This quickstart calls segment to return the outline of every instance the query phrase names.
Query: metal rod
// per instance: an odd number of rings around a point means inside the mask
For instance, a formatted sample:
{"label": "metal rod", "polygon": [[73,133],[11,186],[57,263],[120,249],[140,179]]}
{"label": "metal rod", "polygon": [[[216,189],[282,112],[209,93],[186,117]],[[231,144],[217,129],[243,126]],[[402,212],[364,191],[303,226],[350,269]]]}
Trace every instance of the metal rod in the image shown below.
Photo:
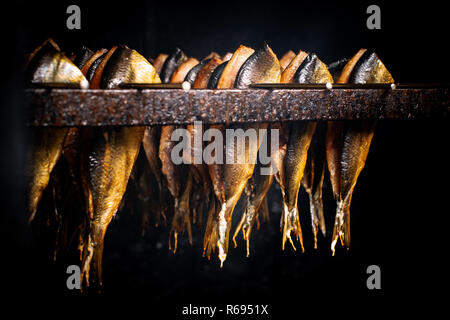
{"label": "metal rod", "polygon": [[58,89],[29,89],[24,92],[27,101],[28,125],[37,126],[108,126],[185,124],[200,121],[206,124],[223,123],[266,122],[308,120],[345,120],[368,119],[410,119],[447,117],[450,112],[450,88],[431,88],[429,89],[399,89],[393,90],[373,89],[323,90],[297,89],[245,89],[214,90],[150,89],[137,90],[133,89],[107,90],[103,89],[92,90]]}

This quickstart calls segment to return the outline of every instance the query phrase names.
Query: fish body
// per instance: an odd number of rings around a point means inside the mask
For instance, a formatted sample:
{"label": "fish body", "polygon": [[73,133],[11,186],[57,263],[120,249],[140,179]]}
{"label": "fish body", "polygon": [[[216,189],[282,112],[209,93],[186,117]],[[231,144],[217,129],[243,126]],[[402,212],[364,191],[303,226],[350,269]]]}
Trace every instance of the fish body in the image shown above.
{"label": "fish body", "polygon": [[326,231],[322,195],[323,184],[325,168],[325,141],[326,127],[324,123],[318,122],[310,147],[308,150],[307,161],[302,180],[302,184],[309,196],[310,202],[310,209],[312,228],[314,239],[314,248],[317,248],[317,235],[319,228],[325,237]]}
{"label": "fish body", "polygon": [[[326,155],[334,197],[336,200],[336,215],[332,238],[331,250],[334,256],[336,243],[340,240],[342,244],[349,248],[350,244],[350,207],[352,196],[358,177],[365,165],[372,139],[375,131],[376,121],[370,120],[364,120],[360,121],[340,122],[328,122],[326,142]],[[341,73],[338,79],[338,83],[394,83],[392,76],[381,61],[376,54],[365,49],[361,49],[351,58],[343,68]]]}
{"label": "fish body", "polygon": [[223,61],[217,58],[211,58],[200,70],[197,75],[192,87],[195,88],[206,88],[208,87],[208,83],[211,76],[214,71],[222,62]]}
{"label": "fish body", "polygon": [[[219,258],[222,265],[226,258],[228,250],[229,234],[231,227],[231,220],[234,208],[250,178],[252,177],[257,158],[258,150],[262,140],[261,132],[267,128],[268,124],[257,124],[232,125],[230,129],[241,130],[245,134],[233,140],[227,139],[225,147],[225,156],[227,160],[223,166],[225,201],[221,204],[221,208],[218,214],[217,230],[218,236],[217,245],[219,249]],[[264,46],[257,51],[243,46],[239,47],[226,66],[218,83],[219,88],[223,87],[227,88],[232,86],[233,83],[235,88],[246,88],[253,83],[276,83],[280,81],[281,73],[281,68],[278,60],[276,56],[268,45],[264,43]],[[244,137],[246,133],[252,131],[256,133],[253,141]],[[241,149],[238,139],[243,139],[245,145]],[[245,159],[244,163],[239,163],[239,158]],[[231,164],[228,159],[235,159]]]}
{"label": "fish body", "polygon": [[177,48],[176,48],[175,52],[174,52],[166,58],[161,68],[160,77],[162,83],[169,83],[173,74],[178,67],[184,62],[188,59],[188,58],[181,49]]}
{"label": "fish body", "polygon": [[[113,127],[96,129],[93,133],[92,144],[86,160],[88,170],[86,179],[91,194],[93,211],[83,255],[81,281],[89,286],[89,279],[91,262],[94,266],[94,274],[100,286],[102,283],[102,256],[104,244],[104,238],[108,225],[118,209],[124,195],[133,166],[136,160],[145,131],[145,127]],[[154,68],[144,57],[134,50],[124,46],[118,46],[108,51],[107,55],[98,66],[94,76],[95,84],[103,88],[117,88],[122,83],[160,83],[160,79]]]}
{"label": "fish body", "polygon": [[[40,200],[43,192],[49,182],[51,173],[62,153],[63,143],[69,129],[67,128],[39,128],[33,130],[33,145],[30,152],[28,161],[29,185],[29,223],[33,220]],[[28,60],[25,72],[27,81],[31,83],[68,83],[77,85],[81,88],[87,88],[89,84],[79,68],[68,58],[62,53],[56,43],[52,39],[48,39],[30,54]]]}
{"label": "fish body", "polygon": [[282,69],[283,70],[287,68],[287,67],[296,56],[296,54],[291,50],[290,50],[284,54],[280,60],[280,65]]}
{"label": "fish body", "polygon": [[[283,198],[282,231],[283,229],[282,248],[284,249],[287,238],[295,250],[294,243],[291,236],[292,231],[295,237],[300,243],[303,252],[304,251],[303,240],[297,203],[298,199],[298,194],[304,171],[308,154],[308,150],[316,127],[316,122],[304,121],[299,122],[294,122],[289,125],[289,135],[284,162],[284,179],[282,192]],[[300,51],[298,59],[302,61],[294,74],[294,68],[289,66],[285,71],[286,72],[284,81],[292,81],[298,83],[322,83],[333,82],[332,76],[328,71],[325,64],[313,53],[305,57]],[[294,67],[298,61],[295,57],[291,63]]]}

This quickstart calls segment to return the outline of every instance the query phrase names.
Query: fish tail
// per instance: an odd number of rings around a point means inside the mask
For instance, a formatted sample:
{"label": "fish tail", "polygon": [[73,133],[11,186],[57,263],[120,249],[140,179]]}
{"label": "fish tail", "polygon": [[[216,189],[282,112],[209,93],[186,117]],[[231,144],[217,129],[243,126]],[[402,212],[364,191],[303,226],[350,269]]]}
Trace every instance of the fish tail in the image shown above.
{"label": "fish tail", "polygon": [[226,219],[227,213],[229,209],[226,202],[222,204],[220,211],[218,215],[217,236],[217,244],[219,251],[219,258],[221,262],[220,268],[223,268],[223,263],[226,259],[228,250],[228,240],[230,228],[230,225]]}
{"label": "fish tail", "polygon": [[91,228],[90,232],[88,236],[88,240],[84,248],[81,276],[81,285],[85,279],[86,285],[88,288],[90,285],[89,279],[91,268],[92,263],[93,265],[94,279],[98,281],[99,289],[102,285],[102,260],[104,244],[104,238],[106,231],[106,227],[100,225],[102,224],[101,223],[91,223]]}
{"label": "fish tail", "polygon": [[216,242],[216,230],[215,226],[216,200],[212,198],[208,212],[208,214],[206,226],[204,235],[203,248],[203,255],[204,257],[206,252],[209,260],[210,257],[211,249],[211,248]]}
{"label": "fish tail", "polygon": [[234,245],[235,249],[237,247],[236,238],[244,223],[246,219],[246,210],[245,210],[239,223],[235,230],[235,231],[232,238]]}
{"label": "fish tail", "polygon": [[344,214],[345,212],[344,219],[344,243],[348,250],[350,246],[351,235],[350,230],[350,206],[351,205],[347,204],[344,209]]}
{"label": "fish tail", "polygon": [[317,211],[316,204],[313,197],[312,193],[309,193],[310,206],[311,222],[314,239],[314,249],[317,249],[317,237],[319,222],[319,218],[317,215]]}
{"label": "fish tail", "polygon": [[289,209],[287,205],[284,203],[283,212],[283,229],[282,246],[282,250],[284,250],[287,238],[296,252],[296,248],[294,244],[293,240],[291,236],[292,231],[299,242],[303,253],[304,251],[303,240],[301,228],[299,218],[298,209],[296,205]]}
{"label": "fish tail", "polygon": [[342,200],[338,200],[337,203],[335,222],[333,231],[331,248],[333,257],[335,253],[335,247],[338,241],[339,240],[340,240],[342,245],[344,245],[344,239],[346,231],[346,226],[345,222],[346,216],[344,205],[344,201]]}
{"label": "fish tail", "polygon": [[310,206],[312,226],[314,237],[314,248],[317,249],[317,236],[319,229],[324,237],[326,234],[326,228],[324,214],[323,201],[321,195],[319,196],[316,194],[309,194],[310,202]]}

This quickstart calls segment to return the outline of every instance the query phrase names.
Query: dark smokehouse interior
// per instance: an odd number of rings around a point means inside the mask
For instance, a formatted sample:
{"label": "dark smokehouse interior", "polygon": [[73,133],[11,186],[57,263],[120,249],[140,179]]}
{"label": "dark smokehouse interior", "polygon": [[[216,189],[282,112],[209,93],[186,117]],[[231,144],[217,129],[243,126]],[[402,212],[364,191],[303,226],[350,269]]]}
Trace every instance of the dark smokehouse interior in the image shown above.
{"label": "dark smokehouse interior", "polygon": [[[71,188],[70,164],[63,155],[55,165],[48,185],[42,192],[33,220],[29,223],[27,153],[36,140],[36,128],[30,125],[25,89],[30,87],[25,70],[25,57],[50,37],[67,57],[80,53],[83,46],[95,52],[118,46],[110,61],[134,50],[156,66],[156,59],[162,52],[172,59],[177,48],[196,61],[193,66],[214,51],[222,64],[228,52],[235,53],[224,69],[217,90],[234,63],[241,45],[254,49],[254,64],[264,64],[274,56],[277,63],[291,49],[295,58],[331,71],[330,64],[343,58],[351,59],[362,47],[375,55],[363,54],[361,59],[379,58],[394,83],[414,83],[423,86],[444,86],[449,82],[446,13],[440,3],[381,2],[381,30],[369,30],[366,25],[368,2],[297,1],[293,2],[185,2],[128,1],[123,3],[86,1],[20,2],[7,4],[16,19],[4,22],[6,60],[1,87],[2,202],[2,268],[8,295],[43,306],[87,298],[120,301],[135,301],[133,312],[160,313],[169,318],[182,318],[181,309],[188,305],[264,304],[269,306],[270,316],[297,315],[312,302],[325,306],[332,301],[342,302],[343,310],[358,301],[368,305],[389,303],[399,295],[418,297],[435,292],[437,284],[445,276],[443,259],[446,255],[448,178],[448,90],[443,94],[442,111],[397,119],[386,118],[371,122],[343,120],[343,127],[363,131],[374,130],[367,157],[351,195],[351,244],[346,248],[347,234],[333,236],[337,206],[333,172],[324,164],[322,192],[323,214],[315,240],[309,195],[303,181],[295,195],[303,242],[298,242],[296,227],[284,234],[283,230],[290,222],[284,191],[290,192],[291,169],[285,164],[285,178],[272,177],[263,204],[267,210],[263,215],[260,207],[247,245],[243,237],[245,225],[233,241],[233,236],[246,207],[246,197],[245,180],[228,221],[229,237],[222,234],[218,222],[215,238],[205,246],[209,206],[205,203],[197,204],[197,217],[190,213],[190,233],[185,225],[173,227],[174,208],[161,215],[159,207],[145,197],[145,192],[159,193],[158,186],[142,191],[142,181],[149,173],[144,142],[137,145],[136,162],[118,210],[107,227],[101,264],[101,286],[91,270],[91,287],[83,283],[83,291],[66,289],[67,266],[82,264],[90,255],[77,250],[77,236],[60,228],[76,229],[72,224],[62,226],[58,216],[80,212],[77,195]],[[181,201],[186,182],[168,181],[169,174],[163,173],[168,202]],[[68,30],[66,7],[75,3],[81,8],[81,30]],[[369,265],[378,265],[381,271],[381,290],[369,290],[366,283]],[[286,121],[291,136],[305,135],[315,121]],[[225,207],[212,185],[210,189],[194,183],[192,190],[202,197],[216,198],[215,205]],[[132,139],[120,136],[121,127],[105,127],[110,139]],[[322,131],[325,143],[326,121],[318,121],[315,133]],[[249,81],[241,68],[234,84]],[[201,171],[186,169],[183,178],[196,182],[191,176]],[[278,67],[277,82],[283,82],[285,68]],[[293,81],[301,84],[302,75],[298,70]],[[249,68],[247,77],[259,77]],[[117,175],[133,167],[124,165]],[[204,254],[209,244],[215,252]],[[272,71],[266,71],[264,81],[270,78]],[[171,188],[180,189],[174,198]],[[355,129],[355,123],[363,123],[362,128]],[[325,145],[320,156],[325,157]]]}

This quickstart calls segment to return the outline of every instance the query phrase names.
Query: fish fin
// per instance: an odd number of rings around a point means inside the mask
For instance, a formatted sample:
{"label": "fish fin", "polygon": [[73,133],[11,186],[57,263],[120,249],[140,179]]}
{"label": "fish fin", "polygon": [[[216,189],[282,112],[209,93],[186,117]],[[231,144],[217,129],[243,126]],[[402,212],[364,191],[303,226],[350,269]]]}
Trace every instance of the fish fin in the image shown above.
{"label": "fish fin", "polygon": [[283,210],[283,231],[282,246],[282,250],[284,250],[286,241],[288,238],[294,250],[296,250],[293,240],[291,236],[291,231],[294,232],[295,237],[299,241],[301,246],[302,252],[304,252],[303,240],[301,228],[299,219],[298,210],[296,206],[289,210],[285,203]]}

